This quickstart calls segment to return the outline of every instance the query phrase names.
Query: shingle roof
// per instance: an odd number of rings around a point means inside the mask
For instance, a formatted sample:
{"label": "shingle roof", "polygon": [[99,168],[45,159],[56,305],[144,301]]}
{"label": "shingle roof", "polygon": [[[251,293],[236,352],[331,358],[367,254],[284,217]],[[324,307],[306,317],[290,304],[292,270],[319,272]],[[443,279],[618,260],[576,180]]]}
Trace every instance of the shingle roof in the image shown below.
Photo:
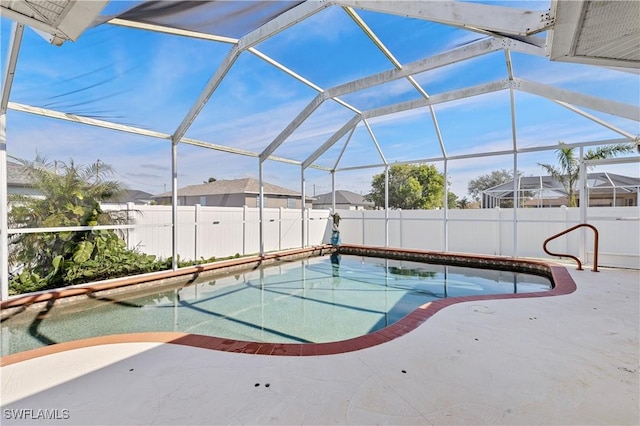
{"label": "shingle roof", "polygon": [[[197,196],[227,194],[259,194],[259,180],[252,178],[242,178],[244,179],[224,180],[219,180],[207,183],[195,185],[191,185],[178,189],[178,196]],[[277,195],[298,196],[302,195],[299,192],[265,182],[263,181],[264,195]],[[169,197],[173,196],[171,192],[166,192],[154,196],[154,198]]]}
{"label": "shingle roof", "polygon": [[117,202],[122,203],[148,201],[152,200],[153,195],[144,191],[138,190],[126,190],[117,197],[107,200],[109,202]]}
{"label": "shingle roof", "polygon": [[7,186],[14,186],[33,187],[33,180],[29,174],[27,168],[20,164],[8,161],[7,164]]}
{"label": "shingle roof", "polygon": [[[335,190],[335,196],[336,204],[348,204],[356,206],[374,206],[374,203],[370,201],[366,201],[362,195],[350,191],[344,190]],[[332,193],[327,193],[325,194],[317,195],[314,204],[332,204]]]}

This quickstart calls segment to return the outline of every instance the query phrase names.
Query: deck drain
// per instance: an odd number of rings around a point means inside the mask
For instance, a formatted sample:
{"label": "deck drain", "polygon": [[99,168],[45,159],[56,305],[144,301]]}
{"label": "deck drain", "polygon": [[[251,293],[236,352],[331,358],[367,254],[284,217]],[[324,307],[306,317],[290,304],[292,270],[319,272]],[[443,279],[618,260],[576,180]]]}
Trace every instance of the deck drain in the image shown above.
{"label": "deck drain", "polygon": [[135,370],[132,368],[128,370],[130,371],[130,372]]}
{"label": "deck drain", "polygon": [[270,385],[271,384],[267,383],[266,382],[265,387],[270,387]]}
{"label": "deck drain", "polygon": [[405,370],[401,370],[402,373],[405,374],[408,372]]}
{"label": "deck drain", "polygon": [[258,387],[260,386],[260,383],[257,383],[253,386]]}

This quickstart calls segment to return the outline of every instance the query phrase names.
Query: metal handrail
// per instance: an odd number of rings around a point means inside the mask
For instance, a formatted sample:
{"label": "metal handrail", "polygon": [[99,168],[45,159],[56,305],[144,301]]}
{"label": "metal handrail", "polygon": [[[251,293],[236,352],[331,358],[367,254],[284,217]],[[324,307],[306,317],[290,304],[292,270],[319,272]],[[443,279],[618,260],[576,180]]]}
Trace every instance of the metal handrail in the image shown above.
{"label": "metal handrail", "polygon": [[546,247],[548,243],[552,240],[570,232],[581,227],[588,227],[594,231],[594,253],[593,272],[598,272],[597,265],[598,267],[598,245],[599,235],[597,229],[592,225],[584,223],[581,223],[565,230],[546,239],[543,244],[543,249],[547,254],[552,256],[567,257],[574,259],[577,262],[578,266],[577,270],[582,270],[582,264],[579,258],[575,256],[568,254],[561,254],[550,252]]}

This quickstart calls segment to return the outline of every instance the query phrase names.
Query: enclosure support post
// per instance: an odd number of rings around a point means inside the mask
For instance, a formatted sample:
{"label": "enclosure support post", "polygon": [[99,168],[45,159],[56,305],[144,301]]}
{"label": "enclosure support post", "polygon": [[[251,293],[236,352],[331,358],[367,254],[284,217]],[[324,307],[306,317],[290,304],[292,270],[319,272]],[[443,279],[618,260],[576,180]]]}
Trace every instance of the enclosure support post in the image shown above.
{"label": "enclosure support post", "polygon": [[513,192],[514,190],[513,201],[513,244],[512,257],[518,257],[518,192],[519,188],[518,167],[518,157],[517,150],[514,150],[514,163],[513,167],[514,185]]}
{"label": "enclosure support post", "polygon": [[264,216],[263,211],[264,201],[263,178],[263,161],[259,158],[259,198],[258,202],[259,218],[259,252],[260,256],[264,256]]}
{"label": "enclosure support post", "polygon": [[0,270],[1,292],[1,301],[7,300],[8,296],[8,211],[7,181],[7,166],[6,143],[6,114],[4,111],[0,116],[0,206],[3,206],[0,210]]}
{"label": "enclosure support post", "polygon": [[[587,223],[587,207],[588,202],[587,191],[586,166],[584,160],[584,149],[581,145],[579,149],[579,179],[578,183],[579,193],[579,219],[580,223]],[[585,263],[588,261],[587,256],[587,236],[586,231],[584,228],[580,230],[579,241],[579,256]]]}
{"label": "enclosure support post", "polygon": [[448,244],[449,240],[449,227],[448,216],[449,212],[448,199],[448,161],[445,157],[444,162],[444,252],[448,252],[449,250]]}
{"label": "enclosure support post", "polygon": [[389,217],[388,213],[389,209],[389,166],[385,165],[385,209],[385,247],[389,247],[389,229],[388,225]]}
{"label": "enclosure support post", "polygon": [[[518,160],[518,148],[517,129],[516,112],[514,86],[513,84],[515,79],[513,71],[511,55],[509,50],[505,49],[504,51],[509,83],[511,125],[512,137],[513,159],[513,231],[513,241],[512,256],[515,258],[518,254],[518,217],[519,189]],[[498,224],[501,228],[501,223],[499,220]]]}
{"label": "enclosure support post", "polygon": [[177,142],[172,140],[172,152],[171,150],[172,158],[172,270],[178,270],[178,255],[177,250],[178,232],[177,228],[178,218],[177,210],[178,202],[178,198],[177,163]]}
{"label": "enclosure support post", "polygon": [[305,236],[306,226],[305,219],[306,207],[305,202],[306,198],[305,183],[305,175],[304,170],[305,172],[304,166],[301,166],[301,216],[302,222],[301,231],[302,235],[301,242],[301,246],[302,248],[306,247],[306,241]]}
{"label": "enclosure support post", "polygon": [[13,23],[11,38],[7,55],[8,59],[2,83],[3,83],[0,104],[0,299],[4,301],[8,299],[8,282],[9,278],[8,263],[8,181],[7,177],[6,130],[7,108],[11,89],[24,29],[24,24]]}

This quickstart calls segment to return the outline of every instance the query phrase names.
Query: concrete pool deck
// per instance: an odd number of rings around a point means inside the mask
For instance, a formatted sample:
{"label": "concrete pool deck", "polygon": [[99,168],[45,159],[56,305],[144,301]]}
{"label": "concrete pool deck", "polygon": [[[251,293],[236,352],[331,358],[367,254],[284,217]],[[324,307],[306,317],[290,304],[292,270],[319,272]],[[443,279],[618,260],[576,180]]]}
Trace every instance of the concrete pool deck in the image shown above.
{"label": "concrete pool deck", "polygon": [[[442,309],[414,330],[391,341],[356,351],[324,356],[271,356],[224,352],[182,345],[152,342],[115,343],[54,353],[1,367],[3,424],[361,424],[640,424],[639,352],[640,348],[640,271],[601,268],[601,272],[576,271],[574,266],[566,266],[578,289],[571,294],[550,297],[462,302]],[[17,420],[18,415],[32,420]]]}

